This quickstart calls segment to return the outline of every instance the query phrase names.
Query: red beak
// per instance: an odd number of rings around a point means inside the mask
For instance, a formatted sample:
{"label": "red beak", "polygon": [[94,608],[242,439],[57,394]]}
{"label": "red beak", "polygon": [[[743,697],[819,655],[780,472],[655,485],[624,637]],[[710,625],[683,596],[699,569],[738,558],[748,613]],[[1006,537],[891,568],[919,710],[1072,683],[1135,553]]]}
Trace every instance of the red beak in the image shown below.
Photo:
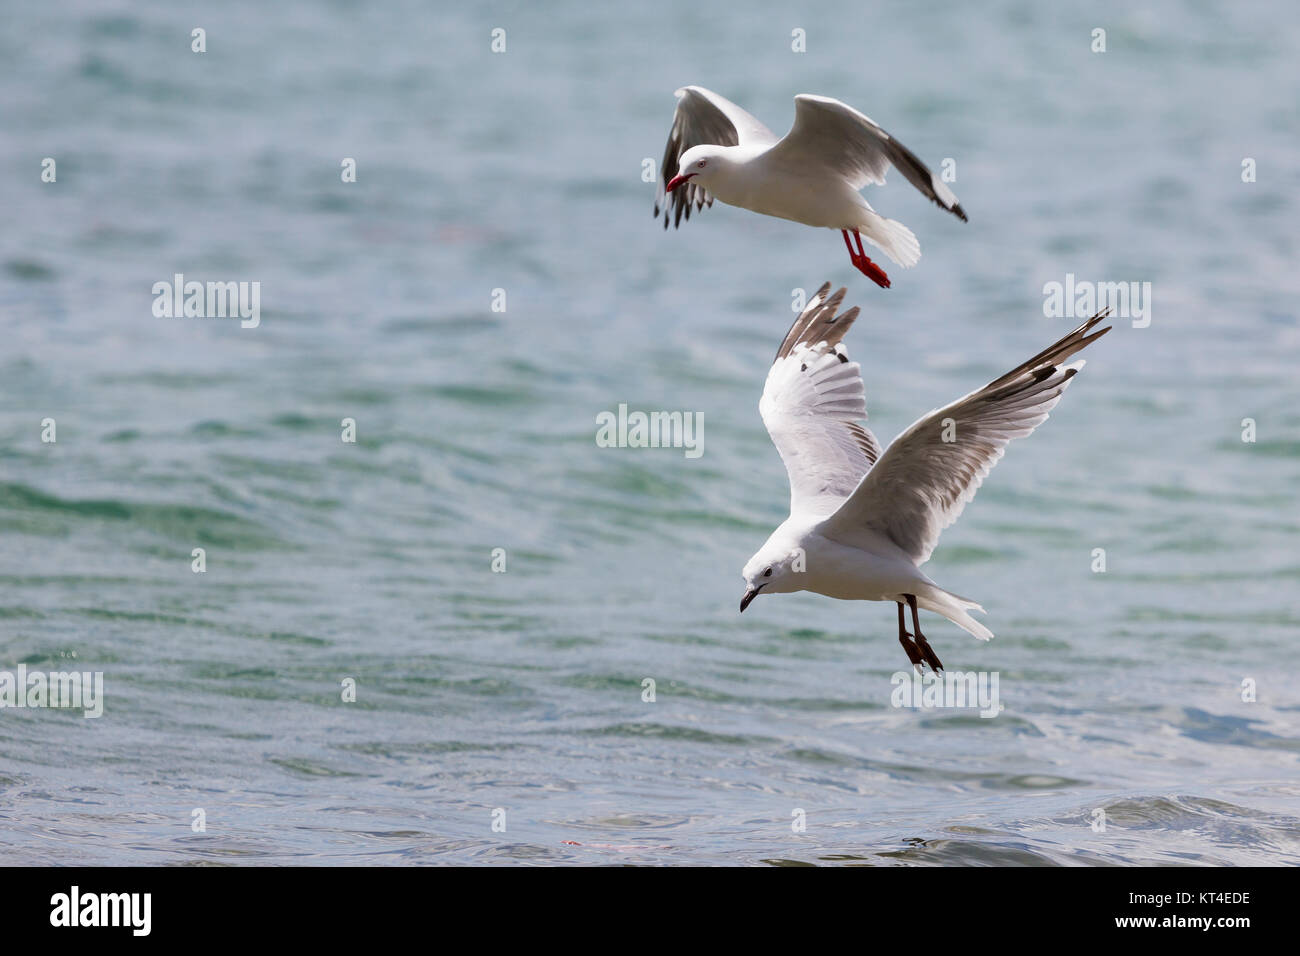
{"label": "red beak", "polygon": [[671,193],[677,186],[693,177],[696,174],[692,173],[692,174],[674,176],[668,183],[665,188],[665,193]]}

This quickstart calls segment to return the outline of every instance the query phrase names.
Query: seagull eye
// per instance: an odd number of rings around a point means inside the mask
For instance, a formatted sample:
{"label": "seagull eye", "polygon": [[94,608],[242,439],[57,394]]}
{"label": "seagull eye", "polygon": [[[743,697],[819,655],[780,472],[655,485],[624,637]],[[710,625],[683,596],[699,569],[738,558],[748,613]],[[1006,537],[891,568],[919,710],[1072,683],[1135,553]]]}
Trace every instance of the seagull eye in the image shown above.
{"label": "seagull eye", "polygon": [[702,160],[697,163],[697,168],[704,168],[706,164],[706,160]]}
{"label": "seagull eye", "polygon": [[774,570],[770,567],[764,571],[764,577],[770,577]]}

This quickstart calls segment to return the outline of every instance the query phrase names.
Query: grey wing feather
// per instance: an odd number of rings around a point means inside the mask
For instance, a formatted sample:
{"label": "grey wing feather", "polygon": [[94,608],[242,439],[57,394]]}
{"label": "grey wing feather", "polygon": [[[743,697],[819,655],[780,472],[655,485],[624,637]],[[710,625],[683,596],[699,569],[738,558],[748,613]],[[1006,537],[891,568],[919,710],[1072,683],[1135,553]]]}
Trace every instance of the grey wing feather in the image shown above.
{"label": "grey wing feather", "polygon": [[968,218],[951,189],[930,171],[916,155],[867,116],[838,100],[809,94],[796,96],[796,117],[790,132],[771,152],[770,156],[801,164],[818,163],[834,169],[858,188],[868,184],[884,184],[888,167],[892,165],[921,192],[934,202],[964,221]]}
{"label": "grey wing feather", "polygon": [[839,508],[823,525],[824,533],[838,540],[852,540],[861,530],[872,531],[892,541],[919,565],[929,559],[941,531],[955,521],[1012,439],[1028,435],[1047,418],[1083,362],[1061,364],[1110,330],[1090,331],[1110,313],[1106,309],[1046,349],[989,384],[921,418],[895,440]]}

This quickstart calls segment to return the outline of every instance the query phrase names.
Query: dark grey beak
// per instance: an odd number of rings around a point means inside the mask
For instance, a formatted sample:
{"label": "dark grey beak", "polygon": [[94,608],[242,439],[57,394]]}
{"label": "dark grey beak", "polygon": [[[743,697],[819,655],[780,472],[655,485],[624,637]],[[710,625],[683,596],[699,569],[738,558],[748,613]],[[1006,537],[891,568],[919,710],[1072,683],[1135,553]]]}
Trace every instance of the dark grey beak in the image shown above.
{"label": "dark grey beak", "polygon": [[759,592],[762,586],[755,588],[751,588],[747,590],[740,603],[739,609],[742,614],[748,606]]}

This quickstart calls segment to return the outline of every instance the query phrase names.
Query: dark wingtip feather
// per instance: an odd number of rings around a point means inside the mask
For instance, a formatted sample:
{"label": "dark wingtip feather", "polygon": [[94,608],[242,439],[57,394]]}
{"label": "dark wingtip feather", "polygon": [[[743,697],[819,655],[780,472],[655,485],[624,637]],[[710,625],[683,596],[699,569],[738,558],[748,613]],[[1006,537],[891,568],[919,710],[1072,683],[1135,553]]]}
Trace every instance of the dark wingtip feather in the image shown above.
{"label": "dark wingtip feather", "polygon": [[1100,338],[1108,332],[1112,330],[1113,326],[1108,326],[1084,337],[1080,341],[1080,349],[1095,341]]}
{"label": "dark wingtip feather", "polygon": [[1031,383],[1035,381],[1037,376],[1042,376],[1044,367],[1052,371],[1110,330],[1111,325],[1088,335],[1089,330],[1107,317],[1112,311],[1108,308],[1100,311],[1077,328],[1016,368],[985,386],[989,390],[995,390],[1008,386],[1007,394],[1012,394],[1024,387],[1016,382],[1028,373]]}
{"label": "dark wingtip feather", "polygon": [[[811,345],[825,340],[832,350],[842,339],[860,313],[859,307],[855,306],[840,314],[836,314],[848,290],[844,286],[831,294],[831,283],[823,284],[802,312],[795,319],[777,351],[774,362],[786,357],[799,345]],[[837,352],[842,362],[848,362],[847,358]]]}

